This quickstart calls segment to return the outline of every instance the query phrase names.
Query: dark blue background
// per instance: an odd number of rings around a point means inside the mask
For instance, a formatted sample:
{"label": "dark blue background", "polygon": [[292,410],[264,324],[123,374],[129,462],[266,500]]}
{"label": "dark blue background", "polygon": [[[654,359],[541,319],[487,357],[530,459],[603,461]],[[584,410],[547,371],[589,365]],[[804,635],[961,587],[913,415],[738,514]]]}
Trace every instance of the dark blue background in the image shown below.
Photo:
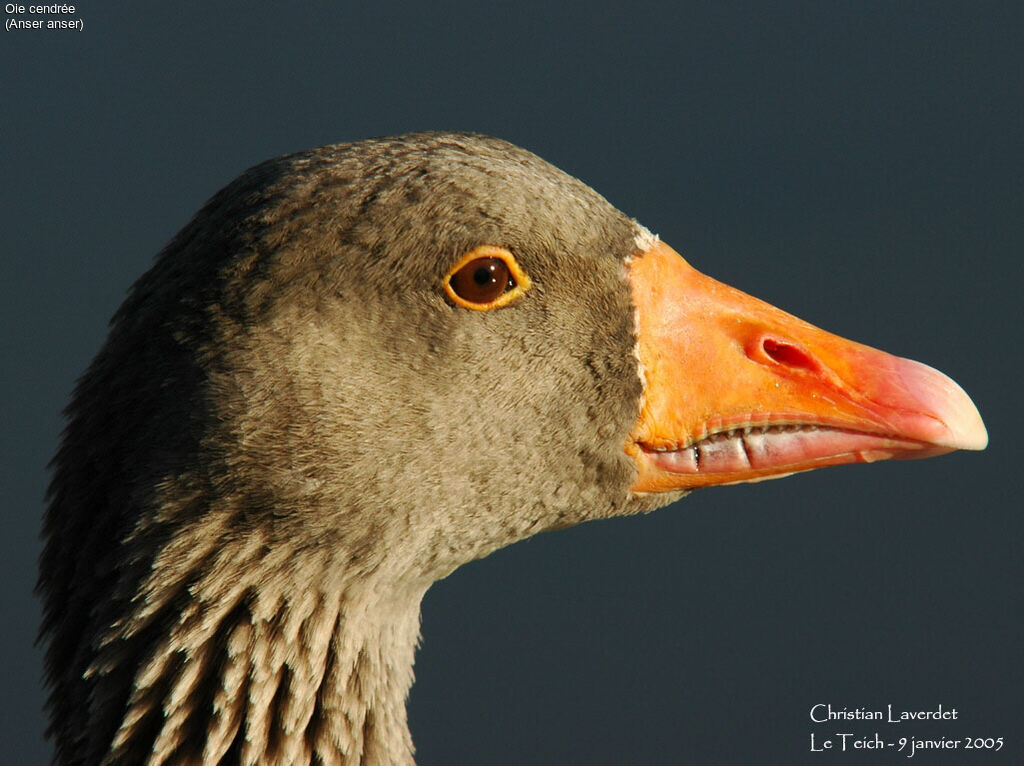
{"label": "dark blue background", "polygon": [[932,364],[955,377],[979,404],[992,436],[988,452],[823,471],[777,482],[702,492],[649,517],[611,521],[540,537],[463,568],[428,592],[410,712],[421,763],[898,763],[902,755],[809,754],[810,733],[874,732],[872,724],[811,725],[807,711],[816,702],[853,707],[959,708],[960,720],[937,726],[881,726],[882,736],[1004,736],[1001,755],[927,754],[927,763],[1021,762],[1021,722],[1021,435],[1022,6],[1019,2],[967,3],[310,3],[301,9],[284,4],[84,2],[80,32],[4,32],[2,43],[2,275],[4,528],[1,556],[4,672],[0,734],[7,763],[44,760],[40,651],[31,647],[40,609],[32,596],[46,463],[54,451],[69,390],[104,338],[106,321],[153,255],[215,190],[263,158],[327,143],[423,129],[476,130],[520,143],[589,183],[709,273],[832,331]]}

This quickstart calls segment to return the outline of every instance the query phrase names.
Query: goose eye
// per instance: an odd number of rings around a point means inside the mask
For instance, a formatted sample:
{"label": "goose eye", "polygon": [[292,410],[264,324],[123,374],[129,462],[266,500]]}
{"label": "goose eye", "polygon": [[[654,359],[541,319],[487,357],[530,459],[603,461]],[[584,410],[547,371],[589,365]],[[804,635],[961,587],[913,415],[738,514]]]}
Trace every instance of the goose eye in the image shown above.
{"label": "goose eye", "polygon": [[504,305],[521,295],[530,287],[530,279],[519,266],[511,252],[503,248],[492,246],[481,246],[463,255],[456,263],[445,278],[444,287],[448,295],[457,305],[477,310],[486,310]]}
{"label": "goose eye", "polygon": [[497,299],[505,290],[515,288],[515,283],[506,264],[498,258],[478,258],[462,266],[450,279],[451,287],[458,296],[469,302],[483,304],[490,303]]}

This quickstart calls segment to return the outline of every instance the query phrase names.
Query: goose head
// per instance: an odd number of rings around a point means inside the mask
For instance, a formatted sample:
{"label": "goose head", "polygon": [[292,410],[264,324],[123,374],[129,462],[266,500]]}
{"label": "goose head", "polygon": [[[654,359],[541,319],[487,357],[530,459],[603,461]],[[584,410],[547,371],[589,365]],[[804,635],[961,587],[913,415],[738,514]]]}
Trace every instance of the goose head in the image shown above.
{"label": "goose head", "polygon": [[400,763],[413,758],[404,705],[411,682],[421,599],[428,587],[460,565],[531,535],[589,520],[653,510],[698,487],[761,480],[828,465],[983,448],[987,437],[976,408],[954,382],[934,370],[830,335],[697,272],[676,252],[585,185],[529,153],[500,140],[469,134],[421,134],[334,146],[272,160],[248,171],[212,198],[165,248],[116,313],[108,340],[76,388],[54,469],[39,586],[44,599],[51,728],[59,763]]}

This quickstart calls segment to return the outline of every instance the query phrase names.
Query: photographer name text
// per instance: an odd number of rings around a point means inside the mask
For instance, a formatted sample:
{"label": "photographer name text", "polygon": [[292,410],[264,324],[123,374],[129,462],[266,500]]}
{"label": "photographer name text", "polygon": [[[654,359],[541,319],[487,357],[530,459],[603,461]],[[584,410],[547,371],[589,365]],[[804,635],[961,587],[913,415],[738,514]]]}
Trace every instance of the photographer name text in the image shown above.
{"label": "photographer name text", "polygon": [[830,733],[810,732],[810,751],[817,753],[840,753],[890,750],[911,758],[925,751],[971,750],[997,752],[1004,747],[1004,738],[988,736],[936,736],[930,733],[926,736],[912,736],[906,731],[907,725],[941,722],[961,722],[960,711],[955,707],[948,707],[942,704],[926,709],[906,709],[889,703],[883,708],[855,707],[837,707],[827,703],[816,703],[809,709],[809,720],[814,724],[861,722],[873,722],[890,727],[899,726],[898,735],[885,737],[881,731],[859,732],[837,730]]}

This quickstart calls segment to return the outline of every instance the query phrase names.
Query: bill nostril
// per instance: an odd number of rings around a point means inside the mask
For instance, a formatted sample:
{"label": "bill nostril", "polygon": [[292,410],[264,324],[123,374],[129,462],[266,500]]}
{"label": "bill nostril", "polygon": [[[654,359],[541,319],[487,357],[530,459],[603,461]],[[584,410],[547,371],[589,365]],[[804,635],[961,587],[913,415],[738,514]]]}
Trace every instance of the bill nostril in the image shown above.
{"label": "bill nostril", "polygon": [[796,345],[786,342],[771,338],[764,338],[761,344],[764,354],[774,362],[787,367],[812,371],[817,371],[819,366],[814,357]]}

